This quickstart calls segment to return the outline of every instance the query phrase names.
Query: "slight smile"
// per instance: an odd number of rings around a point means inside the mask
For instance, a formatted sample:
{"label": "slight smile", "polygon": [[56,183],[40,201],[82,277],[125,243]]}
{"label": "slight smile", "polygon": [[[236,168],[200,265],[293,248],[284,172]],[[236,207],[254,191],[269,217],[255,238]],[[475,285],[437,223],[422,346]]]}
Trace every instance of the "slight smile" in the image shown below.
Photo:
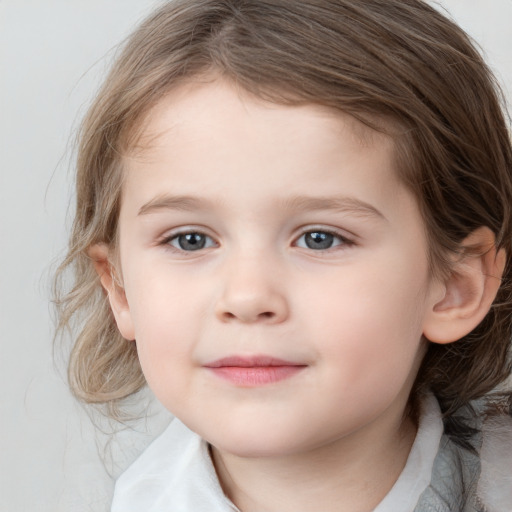
{"label": "slight smile", "polygon": [[231,356],[224,358],[205,364],[204,367],[209,369],[217,376],[241,387],[255,387],[275,383],[291,377],[307,367],[307,365],[288,361],[271,357],[271,356],[260,355],[247,357],[237,356]]}

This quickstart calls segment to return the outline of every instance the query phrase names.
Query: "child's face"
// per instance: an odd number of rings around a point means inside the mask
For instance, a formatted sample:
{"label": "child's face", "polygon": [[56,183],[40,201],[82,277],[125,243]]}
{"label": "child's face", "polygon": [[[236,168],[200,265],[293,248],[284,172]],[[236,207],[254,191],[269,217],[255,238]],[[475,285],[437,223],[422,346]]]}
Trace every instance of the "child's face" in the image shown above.
{"label": "child's face", "polygon": [[[221,82],[183,87],[171,93],[152,112],[145,134],[146,148],[127,159],[120,217],[120,266],[126,297],[117,308],[117,320],[124,337],[136,339],[141,364],[152,391],[171,412],[221,450],[246,455],[289,454],[322,446],[367,430],[392,429],[398,426],[423,352],[422,331],[441,289],[430,277],[423,223],[414,198],[394,176],[392,142],[383,135],[368,132],[350,118],[316,106],[289,107],[261,102]],[[280,368],[227,368],[238,361],[221,361],[233,357],[268,366],[270,358],[281,360]]]}

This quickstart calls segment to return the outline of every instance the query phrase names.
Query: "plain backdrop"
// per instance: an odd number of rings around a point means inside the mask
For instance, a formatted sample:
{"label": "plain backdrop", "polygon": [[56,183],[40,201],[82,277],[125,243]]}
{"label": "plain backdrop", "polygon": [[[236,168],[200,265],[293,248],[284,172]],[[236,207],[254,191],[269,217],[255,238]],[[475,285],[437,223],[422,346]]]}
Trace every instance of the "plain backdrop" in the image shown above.
{"label": "plain backdrop", "polygon": [[[53,328],[50,301],[50,274],[55,263],[64,253],[72,208],[73,172],[73,135],[120,42],[147,13],[160,3],[155,0],[0,0],[0,325],[1,329],[0,376],[0,512],[108,511],[114,479],[163,427],[170,418],[155,405],[153,415],[112,438],[108,434],[108,425],[98,430],[84,411],[70,396],[65,383],[63,365],[53,360],[52,349]],[[512,0],[442,0],[441,4],[478,42],[510,98],[512,93]]]}

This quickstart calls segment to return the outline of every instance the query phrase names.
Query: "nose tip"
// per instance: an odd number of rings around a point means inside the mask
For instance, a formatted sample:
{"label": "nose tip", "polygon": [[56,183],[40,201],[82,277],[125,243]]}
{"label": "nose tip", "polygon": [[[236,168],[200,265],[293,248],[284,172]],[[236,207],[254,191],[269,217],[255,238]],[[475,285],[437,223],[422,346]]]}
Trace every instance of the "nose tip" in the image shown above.
{"label": "nose tip", "polygon": [[268,282],[262,279],[256,281],[232,276],[225,284],[224,290],[216,306],[216,315],[223,322],[260,323],[280,323],[288,316],[288,303],[281,287],[275,282]]}

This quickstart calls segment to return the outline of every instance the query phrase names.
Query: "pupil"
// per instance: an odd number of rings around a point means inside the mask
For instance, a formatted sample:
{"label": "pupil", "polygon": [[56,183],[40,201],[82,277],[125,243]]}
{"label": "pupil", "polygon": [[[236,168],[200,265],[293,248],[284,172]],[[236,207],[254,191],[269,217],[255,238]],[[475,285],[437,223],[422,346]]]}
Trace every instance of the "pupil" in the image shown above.
{"label": "pupil", "polygon": [[180,247],[184,250],[190,250],[192,251],[202,249],[205,245],[206,240],[204,236],[198,233],[188,233],[190,234],[180,235],[179,238],[179,243]]}
{"label": "pupil", "polygon": [[329,233],[323,232],[313,232],[306,234],[305,239],[306,244],[308,248],[313,249],[326,249],[331,247],[333,242],[333,235]]}

